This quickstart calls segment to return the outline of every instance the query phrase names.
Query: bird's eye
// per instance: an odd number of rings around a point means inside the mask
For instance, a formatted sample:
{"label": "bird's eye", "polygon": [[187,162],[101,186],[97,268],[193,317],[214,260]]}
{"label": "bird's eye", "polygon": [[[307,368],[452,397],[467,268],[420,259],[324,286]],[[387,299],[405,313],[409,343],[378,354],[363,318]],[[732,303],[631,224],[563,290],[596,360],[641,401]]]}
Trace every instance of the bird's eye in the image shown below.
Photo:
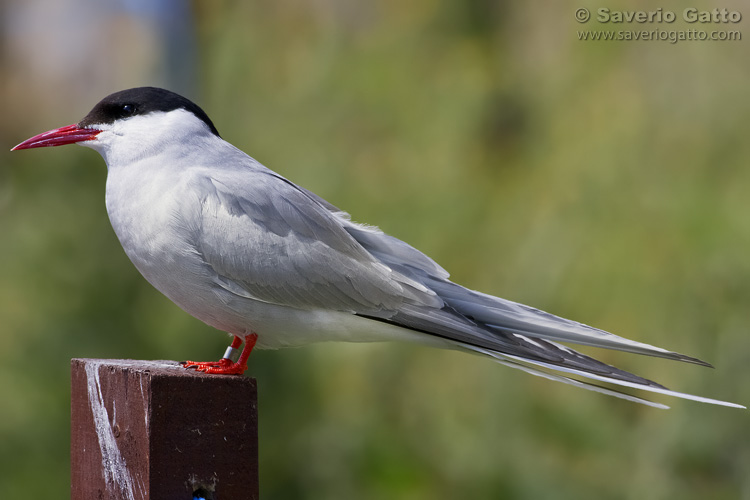
{"label": "bird's eye", "polygon": [[124,116],[129,116],[135,113],[136,109],[136,107],[132,104],[125,104],[121,106],[121,111]]}

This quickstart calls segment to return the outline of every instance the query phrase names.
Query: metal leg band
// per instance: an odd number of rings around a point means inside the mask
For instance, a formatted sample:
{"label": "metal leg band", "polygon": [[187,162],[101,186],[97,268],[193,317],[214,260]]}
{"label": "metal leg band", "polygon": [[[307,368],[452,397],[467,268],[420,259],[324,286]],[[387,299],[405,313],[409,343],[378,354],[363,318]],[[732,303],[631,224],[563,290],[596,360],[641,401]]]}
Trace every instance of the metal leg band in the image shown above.
{"label": "metal leg band", "polygon": [[228,346],[223,356],[223,359],[228,359],[233,362],[236,362],[238,357],[239,357],[239,350],[232,347],[233,346]]}

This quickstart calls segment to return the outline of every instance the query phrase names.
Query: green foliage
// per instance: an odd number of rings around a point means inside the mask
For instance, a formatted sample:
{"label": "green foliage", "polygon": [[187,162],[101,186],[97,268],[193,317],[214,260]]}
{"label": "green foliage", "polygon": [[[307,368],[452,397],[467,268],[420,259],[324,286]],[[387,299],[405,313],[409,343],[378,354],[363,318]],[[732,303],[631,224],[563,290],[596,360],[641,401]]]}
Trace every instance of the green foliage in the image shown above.
{"label": "green foliage", "polygon": [[[628,337],[707,359],[716,371],[620,353],[596,352],[597,357],[677,389],[748,404],[750,392],[745,386],[750,349],[747,310],[750,293],[749,115],[747,42],[579,42],[574,20],[575,4],[534,5],[522,2],[289,2],[195,2],[202,105],[225,138],[266,165],[350,212],[356,220],[376,225],[435,257],[461,284],[545,309]],[[530,377],[472,356],[399,345],[321,345],[293,350],[253,353],[249,374],[260,380],[261,490],[264,499],[444,499],[455,498],[574,499],[736,499],[749,492],[750,445],[746,412],[671,400],[674,410],[663,412]],[[6,406],[0,425],[0,474],[8,498],[58,498],[68,487],[68,359],[73,357],[212,358],[221,354],[227,338],[186,315],[148,286],[126,259],[108,224],[103,205],[104,164],[95,153],[73,147],[7,154],[0,171],[0,386]],[[15,129],[2,141],[9,146],[25,138]],[[38,122],[26,135],[64,124]],[[687,5],[670,1],[664,8],[679,11]]]}

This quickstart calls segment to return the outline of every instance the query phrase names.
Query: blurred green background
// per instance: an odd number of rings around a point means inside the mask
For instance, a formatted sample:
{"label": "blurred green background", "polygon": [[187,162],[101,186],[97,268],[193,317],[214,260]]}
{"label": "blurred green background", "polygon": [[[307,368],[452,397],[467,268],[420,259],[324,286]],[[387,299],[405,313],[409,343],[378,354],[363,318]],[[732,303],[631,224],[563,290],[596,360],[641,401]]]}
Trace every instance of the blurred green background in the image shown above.
{"label": "blurred green background", "polygon": [[[228,338],[188,316],[144,282],[126,258],[109,225],[104,207],[105,164],[95,152],[75,147],[7,153],[8,148],[34,134],[80,120],[103,95],[131,86],[161,85],[189,96],[207,110],[224,138],[273,169],[349,211],[356,220],[376,225],[433,256],[462,284],[709,361],[717,370],[614,352],[586,352],[675,389],[750,404],[750,338],[748,334],[750,287],[749,51],[747,42],[581,42],[577,29],[744,29],[750,18],[736,25],[687,26],[679,17],[684,7],[735,9],[750,17],[744,2],[521,2],[436,0],[349,2],[341,0],[95,2],[79,0],[0,1],[0,95],[2,99],[0,188],[0,483],[7,498],[66,498],[69,484],[69,358],[78,357],[169,359],[217,358]],[[263,499],[452,499],[456,498],[573,499],[750,499],[750,422],[747,412],[656,397],[674,408],[661,411],[538,379],[472,356],[395,344],[318,346],[252,354],[249,374],[259,379],[261,492]],[[577,7],[675,10],[679,18],[674,24],[605,26],[574,21]]]}

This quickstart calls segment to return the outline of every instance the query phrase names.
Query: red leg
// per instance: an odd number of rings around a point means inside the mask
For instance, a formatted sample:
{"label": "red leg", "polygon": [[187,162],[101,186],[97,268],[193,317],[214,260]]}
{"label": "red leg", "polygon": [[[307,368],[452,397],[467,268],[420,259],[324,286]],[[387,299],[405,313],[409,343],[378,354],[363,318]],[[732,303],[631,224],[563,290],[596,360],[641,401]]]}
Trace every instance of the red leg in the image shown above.
{"label": "red leg", "polygon": [[222,359],[217,362],[200,362],[186,361],[182,363],[185,368],[194,368],[199,371],[210,374],[233,374],[242,375],[247,369],[247,360],[257,341],[257,334],[253,333],[245,336],[245,345],[241,354],[237,362],[233,362],[229,357],[233,349],[237,349],[242,343],[242,338],[235,336],[231,345]]}
{"label": "red leg", "polygon": [[237,362],[238,365],[244,367],[242,371],[243,373],[247,368],[247,361],[257,341],[258,335],[254,333],[246,336],[245,339],[245,345],[241,354]]}

